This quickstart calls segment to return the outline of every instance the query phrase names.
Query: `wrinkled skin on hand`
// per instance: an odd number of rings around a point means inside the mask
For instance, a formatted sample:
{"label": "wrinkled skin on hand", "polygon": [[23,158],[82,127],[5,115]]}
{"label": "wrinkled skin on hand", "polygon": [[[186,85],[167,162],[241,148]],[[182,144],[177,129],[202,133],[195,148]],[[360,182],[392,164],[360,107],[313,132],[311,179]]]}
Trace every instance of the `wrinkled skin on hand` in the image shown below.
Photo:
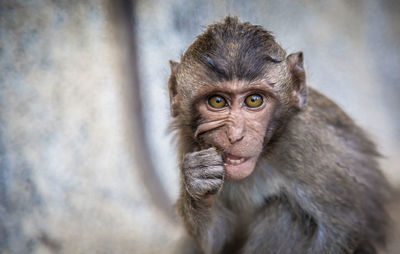
{"label": "wrinkled skin on hand", "polygon": [[211,195],[216,194],[221,188],[223,183],[224,175],[224,167],[222,157],[220,153],[213,147],[208,149],[186,154],[183,161],[183,167],[182,167],[184,179],[184,183],[188,193],[196,200],[205,199]]}

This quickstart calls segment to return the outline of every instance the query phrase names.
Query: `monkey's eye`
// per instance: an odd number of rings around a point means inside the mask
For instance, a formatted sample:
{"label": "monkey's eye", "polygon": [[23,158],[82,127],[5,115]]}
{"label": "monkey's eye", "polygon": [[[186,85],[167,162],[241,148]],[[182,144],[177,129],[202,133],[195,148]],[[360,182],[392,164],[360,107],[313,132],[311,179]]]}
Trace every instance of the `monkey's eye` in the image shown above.
{"label": "monkey's eye", "polygon": [[221,108],[225,106],[226,106],[226,101],[223,97],[218,95],[213,95],[215,96],[211,96],[208,100],[208,104],[212,107],[215,108],[219,109],[217,108]]}
{"label": "monkey's eye", "polygon": [[246,97],[245,102],[246,105],[251,108],[256,108],[262,105],[263,101],[263,99],[260,95],[256,94],[252,94],[254,95],[248,95],[250,96]]}

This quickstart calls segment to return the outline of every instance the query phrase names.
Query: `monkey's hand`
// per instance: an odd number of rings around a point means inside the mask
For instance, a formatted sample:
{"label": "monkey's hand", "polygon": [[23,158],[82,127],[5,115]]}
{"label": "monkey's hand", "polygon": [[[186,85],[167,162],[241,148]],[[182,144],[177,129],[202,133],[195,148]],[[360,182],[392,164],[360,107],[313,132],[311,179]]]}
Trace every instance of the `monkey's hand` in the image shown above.
{"label": "monkey's hand", "polygon": [[221,154],[214,148],[210,148],[208,149],[186,154],[183,161],[183,174],[185,187],[190,196],[196,200],[203,200],[207,202],[221,189],[224,179],[224,168]]}

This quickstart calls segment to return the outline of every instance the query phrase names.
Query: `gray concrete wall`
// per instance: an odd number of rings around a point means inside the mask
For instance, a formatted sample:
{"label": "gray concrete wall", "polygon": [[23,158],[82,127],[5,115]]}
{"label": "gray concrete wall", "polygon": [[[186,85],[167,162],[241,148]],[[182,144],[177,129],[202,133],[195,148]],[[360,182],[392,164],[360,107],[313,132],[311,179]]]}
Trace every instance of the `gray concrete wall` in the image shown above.
{"label": "gray concrete wall", "polygon": [[[129,1],[102,1],[0,0],[0,253],[175,253],[183,234],[181,227],[173,218],[171,205],[178,193],[176,155],[171,137],[166,131],[170,119],[166,83],[169,72],[168,59],[178,60],[181,53],[208,24],[231,14],[261,25],[274,32],[277,39],[288,52],[304,51],[309,83],[334,99],[369,132],[385,156],[382,162],[385,172],[394,185],[399,185],[400,131],[400,57],[398,52],[400,44],[400,5],[395,1],[289,1],[218,1],[148,0],[136,1],[136,8],[133,13],[137,23],[131,23]],[[396,248],[392,247],[388,253],[396,253]],[[395,222],[399,217],[394,212]]]}
{"label": "gray concrete wall", "polygon": [[1,1],[0,12],[0,253],[163,253],[171,251],[180,235],[180,230],[165,212],[161,212],[152,195],[140,169],[144,167],[140,129],[139,104],[131,101],[139,101],[132,88],[135,84],[129,30],[126,26],[120,6],[123,1],[58,1],[39,0],[35,1]]}

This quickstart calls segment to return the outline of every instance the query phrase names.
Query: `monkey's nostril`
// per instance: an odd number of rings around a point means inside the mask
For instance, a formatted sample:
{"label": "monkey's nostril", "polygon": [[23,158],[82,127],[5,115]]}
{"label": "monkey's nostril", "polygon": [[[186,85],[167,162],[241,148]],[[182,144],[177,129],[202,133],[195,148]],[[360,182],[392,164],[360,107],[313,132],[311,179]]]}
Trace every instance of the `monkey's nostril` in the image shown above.
{"label": "monkey's nostril", "polygon": [[227,137],[231,144],[233,144],[243,140],[243,139],[245,135],[245,129],[243,125],[238,126],[238,125],[234,126],[228,126],[226,133]]}
{"label": "monkey's nostril", "polygon": [[243,135],[237,136],[228,135],[228,138],[231,144],[236,143],[242,140],[243,140],[244,136]]}

